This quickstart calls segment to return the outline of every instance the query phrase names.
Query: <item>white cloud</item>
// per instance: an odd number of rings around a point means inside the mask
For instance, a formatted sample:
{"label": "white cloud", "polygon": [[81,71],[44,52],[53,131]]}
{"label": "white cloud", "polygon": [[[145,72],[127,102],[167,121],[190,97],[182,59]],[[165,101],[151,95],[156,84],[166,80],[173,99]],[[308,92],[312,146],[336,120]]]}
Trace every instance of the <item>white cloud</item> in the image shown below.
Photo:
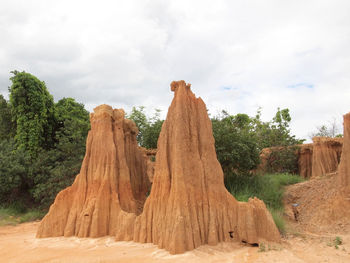
{"label": "white cloud", "polygon": [[350,1],[271,1],[163,1],[159,0],[137,1],[8,1],[0,6],[0,92],[6,95],[11,69],[25,70],[44,80],[56,100],[63,97],[73,97],[87,106],[89,110],[101,103],[106,103],[129,110],[134,104],[162,108],[165,112],[172,99],[169,85],[172,80],[183,79],[191,83],[194,92],[203,98],[212,114],[224,108],[233,114],[241,112],[253,114],[260,105],[263,109],[263,117],[270,120],[278,107],[289,108],[293,118],[292,129],[297,136],[305,138],[315,127],[335,117],[341,123],[341,115],[349,111],[350,79],[348,72],[350,65],[350,20],[347,12],[350,7]]}

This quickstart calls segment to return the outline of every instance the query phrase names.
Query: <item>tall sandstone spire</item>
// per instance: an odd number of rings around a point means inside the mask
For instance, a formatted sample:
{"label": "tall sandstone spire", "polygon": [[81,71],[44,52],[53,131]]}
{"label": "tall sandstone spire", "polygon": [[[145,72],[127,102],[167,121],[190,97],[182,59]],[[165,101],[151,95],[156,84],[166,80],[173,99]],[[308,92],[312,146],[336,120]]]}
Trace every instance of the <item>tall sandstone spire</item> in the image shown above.
{"label": "tall sandstone spire", "polygon": [[143,205],[150,187],[150,183],[147,176],[147,167],[149,160],[146,155],[137,144],[136,137],[138,131],[135,123],[130,120],[124,119],[124,111],[120,109],[113,109],[107,105],[100,105],[94,109],[94,113],[90,114],[91,128],[87,137],[86,152],[80,172],[72,185],[59,193],[56,198],[48,213],[43,219],[37,231],[37,237],[67,236],[90,237],[95,237],[109,235],[115,235],[118,228],[123,227],[123,236],[130,239],[133,232],[133,222],[136,216],[142,212]]}
{"label": "tall sandstone spire", "polygon": [[[173,254],[186,252],[204,244],[215,245],[219,242],[228,241],[243,241],[249,243],[258,243],[263,240],[272,241],[280,241],[280,236],[272,217],[261,200],[254,198],[245,203],[238,202],[225,188],[223,172],[216,155],[211,123],[204,103],[201,98],[196,98],[192,92],[189,85],[183,81],[171,82],[171,89],[175,94],[159,137],[152,191],[146,201],[142,214],[135,219],[133,240],[139,242],[151,242]],[[117,230],[117,240],[122,240],[123,235],[119,233],[122,229]]]}

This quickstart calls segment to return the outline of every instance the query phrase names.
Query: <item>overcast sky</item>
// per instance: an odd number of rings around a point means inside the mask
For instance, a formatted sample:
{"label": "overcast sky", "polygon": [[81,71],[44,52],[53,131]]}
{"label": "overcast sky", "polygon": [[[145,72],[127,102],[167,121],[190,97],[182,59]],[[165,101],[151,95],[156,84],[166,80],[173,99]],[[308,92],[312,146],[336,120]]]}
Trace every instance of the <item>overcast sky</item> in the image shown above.
{"label": "overcast sky", "polygon": [[192,90],[205,101],[211,114],[216,114],[224,108],[232,114],[240,113],[255,114],[258,107],[262,107],[263,119],[270,120],[278,108],[289,108],[292,118],[292,132],[303,139],[319,125],[326,124],[335,117],[340,126],[342,122],[342,115],[350,111],[350,1],[296,0],[216,1],[181,1],[148,0],[130,1],[85,1],[72,0],[68,1],[0,0],[0,93],[8,96],[10,71],[15,70],[30,72],[45,82],[56,101],[63,97],[72,97],[84,104],[89,111],[99,104],[106,103],[116,108],[125,108],[128,112],[132,106],[143,105],[149,109],[160,108],[165,116],[173,95],[169,87],[170,81],[183,79],[192,84]]}

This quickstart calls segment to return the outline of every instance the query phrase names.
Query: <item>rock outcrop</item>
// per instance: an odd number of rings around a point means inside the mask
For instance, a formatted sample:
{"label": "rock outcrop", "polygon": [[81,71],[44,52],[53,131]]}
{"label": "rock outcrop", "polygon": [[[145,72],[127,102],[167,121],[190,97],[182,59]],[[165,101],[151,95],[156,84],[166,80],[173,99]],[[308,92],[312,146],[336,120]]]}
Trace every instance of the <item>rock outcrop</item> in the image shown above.
{"label": "rock outcrop", "polygon": [[304,144],[299,146],[298,159],[298,167],[299,175],[304,178],[310,178],[312,175],[312,163],[313,157],[312,159],[313,153],[313,144]]}
{"label": "rock outcrop", "polygon": [[313,140],[312,168],[312,174],[311,178],[313,178],[337,171],[337,169],[342,151],[343,138],[316,137],[314,137]]}
{"label": "rock outcrop", "polygon": [[[298,208],[298,225],[307,231],[319,233],[330,232],[341,232],[345,233],[350,231],[350,150],[350,113],[344,115],[344,138],[333,138],[317,137],[313,139],[313,165],[312,169],[313,179],[287,187],[284,197],[284,201],[287,215],[294,221],[294,216],[292,210],[295,203],[299,204]],[[340,163],[338,163],[340,157]],[[323,177],[322,175],[328,175]]]}
{"label": "rock outcrop", "polygon": [[256,172],[260,173],[264,173],[268,172],[270,167],[269,160],[272,152],[275,147],[270,147],[268,148],[263,148],[259,154],[260,162],[256,170]]}
{"label": "rock outcrop", "polygon": [[[183,81],[171,82],[171,89],[175,94],[159,137],[152,190],[146,202],[142,214],[135,220],[133,240],[139,242],[151,242],[173,254],[186,252],[204,244],[215,245],[219,242],[228,241],[241,241],[254,244],[263,241],[280,241],[280,235],[273,220],[264,203],[257,198],[251,199],[246,203],[239,202],[225,189],[222,169],[217,159],[215,149],[211,123],[204,103],[201,98],[196,98],[192,92],[189,85]],[[126,240],[121,229],[117,229],[117,240]]]}
{"label": "rock outcrop", "polygon": [[274,159],[272,154],[284,151],[291,150],[291,153],[295,152],[297,162],[295,164],[298,171],[299,175],[305,178],[314,178],[331,173],[336,172],[342,154],[343,138],[317,137],[313,137],[313,144],[306,144],[284,147],[272,147],[263,149],[260,154],[260,164],[256,172],[283,172],[283,162],[280,162],[280,165],[274,165]]}
{"label": "rock outcrop", "polygon": [[138,130],[134,122],[124,118],[124,111],[120,109],[114,109],[107,105],[100,105],[94,109],[94,113],[90,114],[91,127],[87,139],[85,155],[80,172],[72,185],[59,193],[56,198],[48,213],[43,219],[38,229],[37,237],[69,236],[88,237],[96,237],[108,235],[115,235],[118,228],[122,227],[126,238],[130,239],[133,233],[133,222],[137,215],[141,213],[145,199],[150,187],[147,172],[149,159],[146,154],[137,144],[136,137]]}
{"label": "rock outcrop", "polygon": [[340,185],[346,192],[350,192],[350,113],[348,113],[343,116],[344,121],[343,122],[343,127],[344,131],[343,135],[344,140],[343,144],[342,153],[338,169],[338,172],[340,181]]}

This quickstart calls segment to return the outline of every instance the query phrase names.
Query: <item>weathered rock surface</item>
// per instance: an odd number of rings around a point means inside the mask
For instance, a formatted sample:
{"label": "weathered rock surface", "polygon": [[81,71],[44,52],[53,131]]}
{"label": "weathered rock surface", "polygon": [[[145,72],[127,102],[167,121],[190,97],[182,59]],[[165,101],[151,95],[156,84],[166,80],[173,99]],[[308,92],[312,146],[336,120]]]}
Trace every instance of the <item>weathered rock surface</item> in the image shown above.
{"label": "weathered rock surface", "polygon": [[270,147],[268,148],[263,148],[259,154],[260,162],[257,168],[256,172],[263,173],[268,172],[269,168],[269,162],[270,156],[272,152],[273,148],[277,148],[275,147]]}
{"label": "weathered rock surface", "polygon": [[[331,173],[336,172],[342,154],[343,138],[315,137],[314,136],[312,144],[306,144],[291,146],[287,147],[291,149],[295,148],[295,153],[297,160],[298,171],[299,175],[305,178],[314,178]],[[272,153],[286,150],[286,147],[270,147],[271,148],[264,148],[260,154],[260,160],[261,162],[256,172],[281,172],[280,167],[273,167],[271,162],[273,162]]]}
{"label": "weathered rock surface", "polygon": [[337,171],[337,169],[342,151],[343,138],[316,137],[314,137],[313,140],[312,168],[312,174],[311,178],[313,178]]}
{"label": "weathered rock surface", "polygon": [[[215,245],[219,242],[228,241],[244,241],[250,243],[258,243],[262,241],[280,241],[280,236],[271,215],[262,200],[255,198],[246,203],[239,202],[225,189],[222,169],[217,159],[215,150],[211,124],[204,102],[193,94],[189,85],[182,81],[171,83],[171,90],[175,92],[174,98],[168,112],[166,120],[163,125],[158,142],[158,149],[156,157],[155,172],[151,193],[146,202],[142,213],[135,221],[133,240],[139,242],[151,242],[173,254],[186,252],[204,244]],[[122,229],[118,229],[116,240],[124,240]]]}
{"label": "weathered rock surface", "polygon": [[59,193],[56,198],[48,213],[43,219],[38,229],[37,237],[70,236],[74,235],[80,237],[96,237],[108,235],[115,235],[118,228],[122,227],[124,239],[131,239],[133,232],[133,222],[137,215],[141,213],[150,185],[147,174],[147,164],[149,160],[144,151],[138,147],[136,139],[137,128],[134,122],[124,118],[124,111],[120,109],[113,109],[107,105],[100,105],[94,109],[94,113],[90,114],[91,128],[88,134],[86,152],[80,172],[72,185]]}
{"label": "weathered rock surface", "polygon": [[343,144],[342,153],[338,169],[338,172],[340,180],[340,186],[344,188],[348,192],[350,192],[350,113],[348,113],[343,116],[344,121],[343,124],[344,133],[343,131],[344,140]]}
{"label": "weathered rock surface", "polygon": [[147,162],[147,174],[150,182],[153,183],[154,172],[154,168],[155,164],[154,162],[157,150],[158,149],[149,149],[143,148],[146,154],[149,159]]}
{"label": "weathered rock surface", "polygon": [[313,144],[304,144],[299,146],[298,159],[298,167],[299,175],[304,178],[310,178],[312,175],[312,163],[313,157],[312,159],[313,153]]}

